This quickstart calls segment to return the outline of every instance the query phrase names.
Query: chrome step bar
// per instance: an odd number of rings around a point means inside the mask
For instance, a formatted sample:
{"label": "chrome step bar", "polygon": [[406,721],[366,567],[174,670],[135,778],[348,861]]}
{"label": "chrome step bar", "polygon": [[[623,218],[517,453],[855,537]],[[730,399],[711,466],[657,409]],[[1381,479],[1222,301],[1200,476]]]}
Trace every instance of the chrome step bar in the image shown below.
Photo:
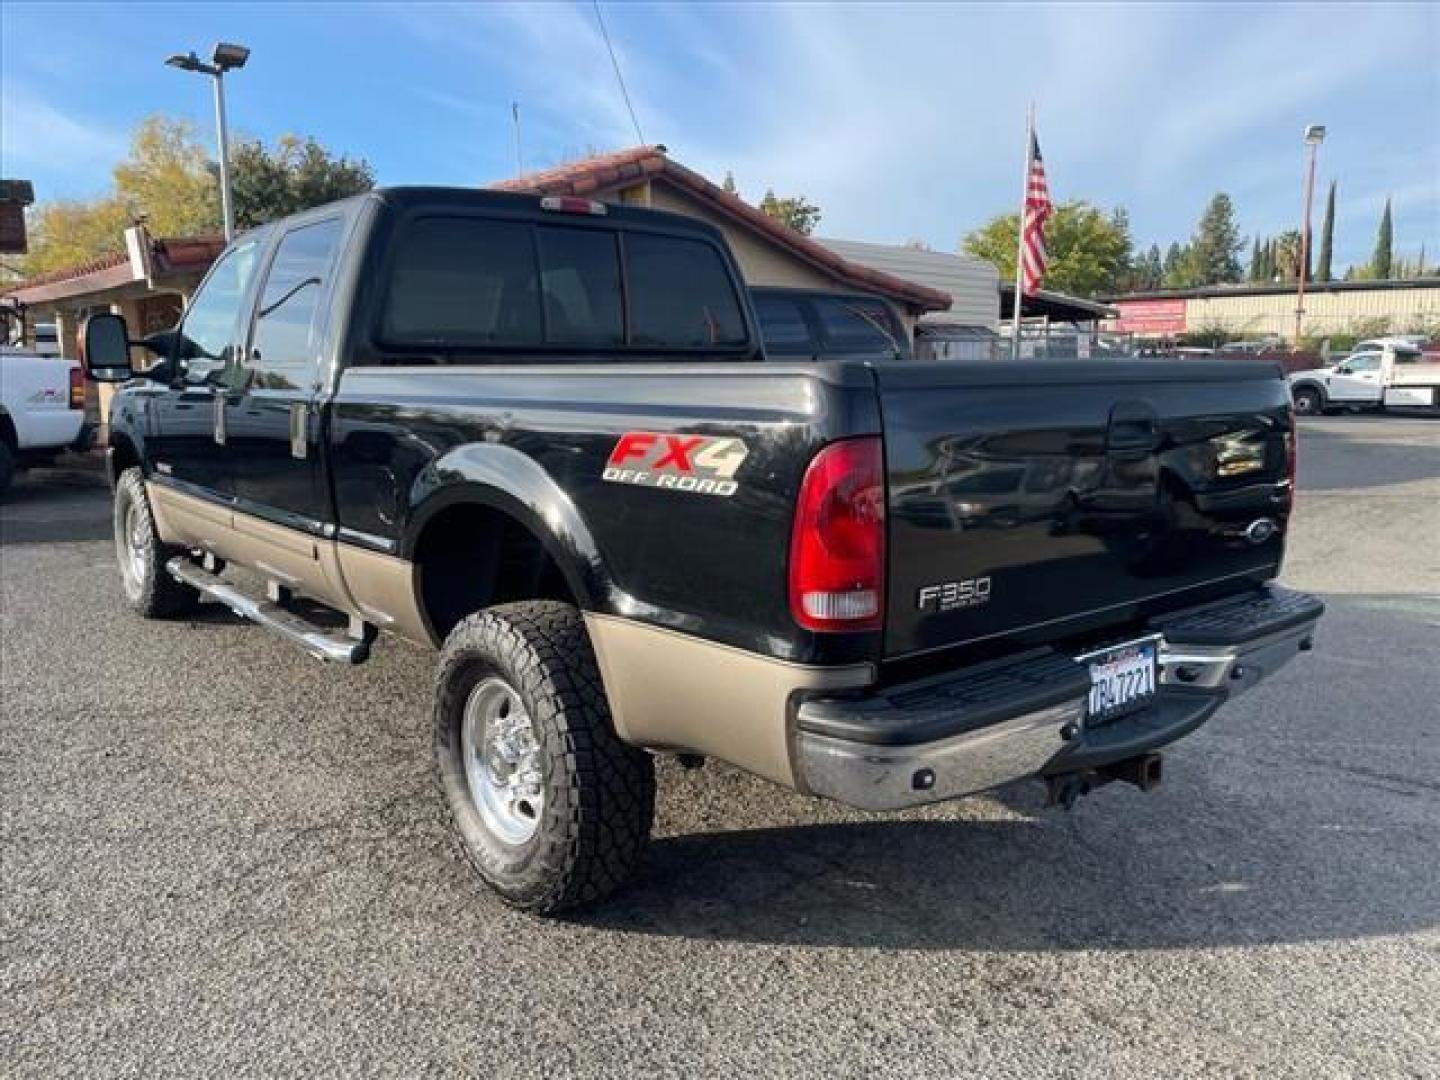
{"label": "chrome step bar", "polygon": [[177,556],[167,561],[166,568],[176,580],[223,604],[235,613],[276,633],[318,659],[338,663],[359,664],[369,658],[370,641],[356,638],[343,631],[335,631],[320,627],[276,603],[251,597],[213,573],[182,556]]}

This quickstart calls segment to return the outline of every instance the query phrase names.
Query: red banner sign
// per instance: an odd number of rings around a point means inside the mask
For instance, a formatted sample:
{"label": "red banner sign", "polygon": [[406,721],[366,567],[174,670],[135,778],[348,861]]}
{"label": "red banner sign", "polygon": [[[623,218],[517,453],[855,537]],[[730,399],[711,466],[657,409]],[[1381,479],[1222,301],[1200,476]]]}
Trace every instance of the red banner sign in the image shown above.
{"label": "red banner sign", "polygon": [[1114,302],[1120,313],[1118,319],[1106,321],[1105,329],[1121,332],[1155,335],[1171,335],[1183,333],[1186,329],[1186,299],[1155,299],[1151,300],[1119,300]]}

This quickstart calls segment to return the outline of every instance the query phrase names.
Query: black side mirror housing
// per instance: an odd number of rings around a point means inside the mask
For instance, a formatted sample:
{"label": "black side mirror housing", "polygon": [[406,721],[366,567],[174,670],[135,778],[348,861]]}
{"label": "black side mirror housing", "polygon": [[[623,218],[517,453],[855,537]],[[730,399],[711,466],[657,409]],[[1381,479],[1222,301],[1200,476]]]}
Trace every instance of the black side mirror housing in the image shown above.
{"label": "black side mirror housing", "polygon": [[102,383],[117,383],[127,381],[134,377],[129,354],[130,342],[127,325],[123,317],[109,312],[90,315],[83,325],[81,336],[81,362],[87,378]]}

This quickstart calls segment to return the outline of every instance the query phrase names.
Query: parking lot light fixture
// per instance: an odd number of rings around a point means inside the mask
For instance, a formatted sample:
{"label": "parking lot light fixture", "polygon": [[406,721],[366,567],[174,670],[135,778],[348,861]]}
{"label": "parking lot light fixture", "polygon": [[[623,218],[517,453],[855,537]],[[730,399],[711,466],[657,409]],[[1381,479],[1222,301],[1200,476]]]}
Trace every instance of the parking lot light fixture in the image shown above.
{"label": "parking lot light fixture", "polygon": [[166,65],[182,70],[210,76],[213,80],[224,236],[228,242],[234,236],[234,217],[230,184],[228,144],[223,78],[227,71],[236,70],[244,66],[250,54],[249,48],[238,44],[222,42],[215,45],[210,63],[201,60],[193,50],[188,53],[172,55],[165,60]]}
{"label": "parking lot light fixture", "polygon": [[1303,137],[1307,159],[1304,187],[1304,205],[1300,244],[1299,264],[1297,276],[1297,301],[1292,349],[1298,350],[1300,346],[1304,308],[1304,297],[1309,255],[1310,228],[1316,161],[1319,146],[1326,136],[1326,126],[1317,124],[1311,124],[1306,127]]}

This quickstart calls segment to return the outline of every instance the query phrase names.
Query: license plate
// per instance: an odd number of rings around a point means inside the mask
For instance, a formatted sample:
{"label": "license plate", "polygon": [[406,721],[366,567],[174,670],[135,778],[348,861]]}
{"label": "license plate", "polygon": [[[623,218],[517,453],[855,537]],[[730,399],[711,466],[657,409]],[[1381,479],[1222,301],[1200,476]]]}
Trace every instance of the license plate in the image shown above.
{"label": "license plate", "polygon": [[1157,639],[1146,639],[1110,648],[1081,657],[1089,666],[1091,685],[1087,706],[1087,718],[1090,723],[1101,723],[1124,713],[1145,707],[1157,693]]}

